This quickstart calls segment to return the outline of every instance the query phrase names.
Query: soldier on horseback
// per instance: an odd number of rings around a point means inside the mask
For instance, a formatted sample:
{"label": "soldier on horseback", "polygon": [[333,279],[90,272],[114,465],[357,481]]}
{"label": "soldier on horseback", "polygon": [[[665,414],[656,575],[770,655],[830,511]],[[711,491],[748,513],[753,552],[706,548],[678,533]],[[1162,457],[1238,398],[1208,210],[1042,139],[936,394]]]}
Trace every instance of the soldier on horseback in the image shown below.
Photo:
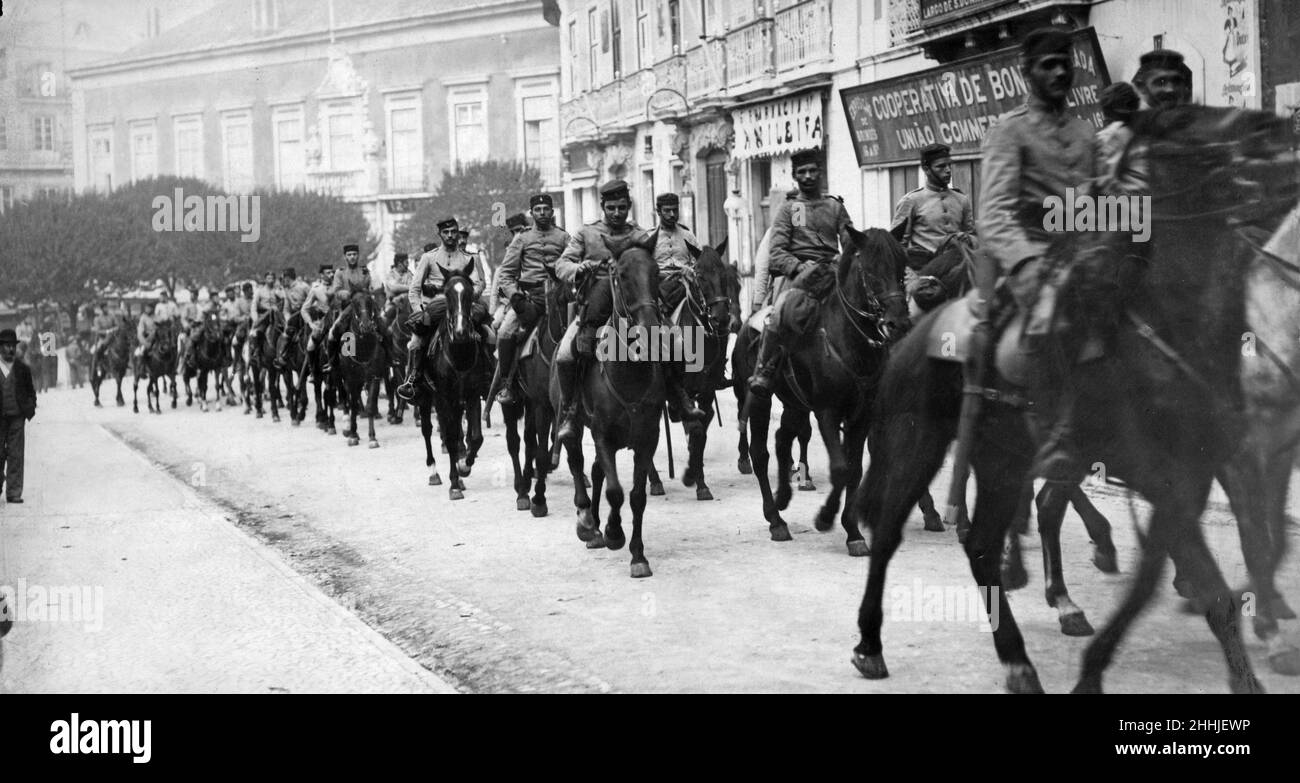
{"label": "soldier on horseback", "polygon": [[319,268],[319,279],[313,282],[299,312],[300,318],[310,329],[307,351],[308,355],[314,352],[324,334],[325,321],[330,309],[330,295],[334,274],[334,267],[330,264],[322,264]]}
{"label": "soldier on horseback", "polygon": [[[502,265],[498,266],[494,274],[490,292],[492,296],[496,297],[493,303],[491,324],[494,331],[499,334],[506,315],[511,311],[509,298],[503,294],[502,287],[504,260]],[[506,220],[506,227],[510,233],[512,243],[514,238],[529,228],[528,214],[521,212],[510,216]],[[494,378],[494,387],[498,384]]]}
{"label": "soldier on horseback", "polygon": [[93,377],[98,362],[102,361],[104,349],[108,346],[109,339],[119,324],[117,318],[109,313],[107,304],[101,302],[96,308],[96,313],[92,323],[92,329],[96,340],[91,351],[91,373]]}
{"label": "soldier on horseback", "polygon": [[[359,263],[359,246],[355,243],[346,243],[343,248],[346,266],[334,273],[329,295],[334,305],[340,308],[338,314],[329,330],[327,341],[327,360],[321,371],[328,373],[333,370],[338,354],[342,326],[351,314],[351,298],[354,293],[371,294],[371,279],[368,267]],[[376,326],[385,342],[389,339],[387,328],[380,319]]]}
{"label": "soldier on horseback", "polygon": [[668,312],[672,312],[687,295],[685,278],[694,268],[694,257],[691,250],[698,252],[701,246],[689,228],[679,223],[680,200],[677,194],[669,192],[656,196],[656,213],[659,224],[653,233],[656,237],[653,256],[658,266],[660,274],[660,298]]}
{"label": "soldier on horseback", "polygon": [[178,374],[184,374],[184,368],[190,363],[194,338],[202,323],[202,310],[198,300],[199,287],[192,283],[188,288],[189,298],[188,302],[179,308],[180,332],[178,339],[178,359],[177,370]]}
{"label": "soldier on horseback", "polygon": [[[1042,28],[1029,34],[1021,47],[1021,66],[1031,93],[1024,105],[1004,115],[985,138],[979,231],[989,258],[999,267],[1019,312],[1028,316],[1023,332],[1025,346],[1030,353],[1039,352],[1051,333],[1057,298],[1070,272],[1049,252],[1053,239],[1044,222],[1045,198],[1061,198],[1068,188],[1080,186],[1093,176],[1095,167],[1094,133],[1091,125],[1068,112],[1067,99],[1074,80],[1070,32],[1055,28]],[[1040,454],[1040,476],[1074,482],[1079,479],[1077,450],[1072,446],[1067,413]],[[1072,407],[1073,393],[1067,394],[1066,409]]]}
{"label": "soldier on horseback", "polygon": [[152,304],[145,304],[145,310],[137,320],[137,337],[138,345],[133,353],[134,358],[139,359],[146,354],[152,346],[157,330],[155,319],[156,306]]}
{"label": "soldier on horseback", "polygon": [[569,234],[554,224],[553,200],[549,194],[536,194],[530,198],[530,211],[535,224],[530,229],[525,221],[522,230],[516,233],[506,251],[499,273],[499,293],[510,304],[498,331],[498,377],[501,388],[497,400],[503,406],[517,403],[513,388],[513,376],[517,351],[522,340],[545,314],[546,302],[545,290],[549,279],[555,272],[555,263],[569,243]]}
{"label": "soldier on horseback", "polygon": [[792,157],[793,174],[798,185],[798,195],[787,195],[787,200],[779,206],[773,221],[770,249],[770,266],[773,273],[783,275],[790,281],[778,297],[762,337],[758,363],[749,385],[750,393],[769,398],[784,354],[784,328],[800,336],[804,332],[820,298],[833,290],[835,279],[834,265],[838,258],[841,238],[853,224],[840,198],[821,195],[822,155],[820,149],[795,153]]}
{"label": "soldier on horseback", "polygon": [[447,311],[447,304],[443,289],[448,274],[462,274],[468,276],[473,286],[475,297],[471,310],[471,318],[476,326],[483,329],[488,319],[487,308],[480,298],[485,286],[475,257],[461,250],[461,238],[456,219],[446,218],[437,224],[443,245],[422,254],[413,274],[409,295],[413,312],[408,324],[413,332],[408,347],[408,366],[406,378],[396,391],[401,398],[409,400],[414,396],[414,384],[423,366],[424,356],[430,337],[436,334]]}
{"label": "soldier on horseback", "polygon": [[284,306],[284,289],[278,285],[274,272],[269,271],[264,274],[263,284],[255,290],[251,304],[253,319],[250,329],[249,338],[253,347],[260,345],[263,331],[269,320],[273,311],[278,310],[282,311]]}
{"label": "soldier on horseback", "polygon": [[302,318],[301,311],[311,289],[311,284],[297,277],[295,268],[287,267],[283,272],[284,290],[284,313],[286,325],[277,342],[275,366],[284,369],[289,347],[296,338],[302,326]]}
{"label": "soldier on horseback", "polygon": [[409,297],[409,293],[413,274],[408,265],[409,257],[407,253],[395,253],[392,268],[386,273],[383,282],[383,288],[387,301],[384,312],[384,317],[387,322],[395,317],[398,310],[396,302],[398,297]]}
{"label": "soldier on horseback", "polygon": [[[606,246],[606,239],[640,241],[646,234],[629,219],[630,198],[626,182],[614,179],[599,190],[604,218],[586,225],[576,234],[571,236],[564,252],[556,263],[556,275],[564,282],[573,283],[581,277],[583,285],[579,289],[580,313],[578,330],[571,326],[557,350],[556,367],[561,393],[562,419],[558,435],[561,441],[572,442],[578,435],[576,388],[585,365],[594,358],[597,330],[609,320],[613,309],[612,286],[606,266],[612,255]],[[696,406],[681,383],[681,373],[677,363],[669,363],[667,403],[675,416],[701,420],[708,415]]]}
{"label": "soldier on horseback", "polygon": [[[959,189],[950,185],[952,176],[950,147],[942,144],[931,144],[922,149],[920,161],[926,176],[926,184],[906,194],[898,203],[890,230],[908,253],[908,288],[922,310],[928,310],[960,290],[960,275],[953,281],[953,273],[964,257],[959,252],[949,256],[953,238],[963,240],[975,233],[973,208],[970,198]],[[953,290],[949,290],[946,281],[952,283]]]}

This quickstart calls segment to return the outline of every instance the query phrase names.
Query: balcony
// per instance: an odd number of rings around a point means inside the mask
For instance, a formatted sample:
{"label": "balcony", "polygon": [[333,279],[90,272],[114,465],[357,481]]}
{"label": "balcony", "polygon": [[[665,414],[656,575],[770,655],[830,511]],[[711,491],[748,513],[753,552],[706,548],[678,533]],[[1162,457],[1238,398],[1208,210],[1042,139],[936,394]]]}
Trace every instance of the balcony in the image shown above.
{"label": "balcony", "polygon": [[832,57],[832,33],[831,0],[808,0],[775,12],[774,23],[776,43],[776,70],[784,76],[790,76],[787,72],[803,68],[816,63],[828,62]]}
{"label": "balcony", "polygon": [[653,94],[656,88],[656,72],[650,68],[645,68],[632,73],[621,80],[620,102],[623,121],[623,125],[629,127],[645,120],[646,105],[647,101]]}
{"label": "balcony", "polygon": [[728,89],[758,87],[775,73],[775,65],[773,41],[773,20],[769,18],[760,18],[728,33],[726,46]]}
{"label": "balcony", "polygon": [[686,54],[686,91],[693,104],[723,97],[727,83],[726,72],[727,68],[725,39],[717,38],[706,41],[703,45],[690,49]]}
{"label": "balcony", "polygon": [[354,170],[350,171],[321,171],[307,172],[307,188],[313,192],[340,197],[348,197],[365,195],[367,190],[364,170]]}
{"label": "balcony", "polygon": [[890,47],[902,46],[907,36],[921,29],[920,8],[920,0],[889,0],[888,13],[890,36]]}
{"label": "balcony", "polygon": [[615,81],[588,93],[587,97],[593,119],[599,124],[602,130],[615,126],[621,125],[622,114],[620,102],[620,84]]}
{"label": "balcony", "polygon": [[643,101],[643,112],[647,109],[652,117],[657,114],[668,116],[686,113],[687,107],[684,103],[684,97],[679,98],[671,93],[657,91],[671,89],[684,96],[687,85],[687,55],[677,54],[655,64],[653,70],[653,88],[656,93],[653,102],[648,105]]}

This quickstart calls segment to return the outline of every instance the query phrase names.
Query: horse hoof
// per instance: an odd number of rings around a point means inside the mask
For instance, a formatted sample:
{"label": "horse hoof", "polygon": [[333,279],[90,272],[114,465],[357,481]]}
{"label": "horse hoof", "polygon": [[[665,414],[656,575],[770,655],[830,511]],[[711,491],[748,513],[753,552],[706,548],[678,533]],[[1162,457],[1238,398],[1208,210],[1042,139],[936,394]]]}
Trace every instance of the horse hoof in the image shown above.
{"label": "horse hoof", "polygon": [[890,677],[882,655],[869,656],[855,652],[851,662],[864,678],[872,680],[884,679]]}
{"label": "horse hoof", "polygon": [[375,440],[370,440],[368,443],[368,449],[376,449],[380,447],[379,441]]}
{"label": "horse hoof", "polygon": [[350,447],[359,445],[361,439],[357,438],[349,437],[347,440],[347,445]]}
{"label": "horse hoof", "polygon": [[1007,667],[1006,687],[1009,692],[1016,694],[1040,694],[1044,692],[1035,669],[1027,663],[1011,665]]}
{"label": "horse hoof", "polygon": [[1004,565],[1002,572],[1002,585],[1004,590],[1011,591],[1023,588],[1028,584],[1028,575],[1022,564],[1010,566]]}
{"label": "horse hoof", "polygon": [[738,472],[744,475],[752,475],[753,471],[751,462],[747,459],[739,459],[737,465]]}
{"label": "horse hoof", "polygon": [[695,483],[695,478],[693,472],[689,469],[683,473],[682,480],[683,485],[687,487],[692,487]]}
{"label": "horse hoof", "polygon": [[297,427],[301,425],[302,421],[296,419],[292,421],[292,426]]}
{"label": "horse hoof", "polygon": [[246,408],[244,411],[244,415],[249,415],[251,412],[251,410]]}
{"label": "horse hoof", "polygon": [[541,503],[532,503],[530,506],[531,515],[535,518],[542,518],[547,516],[549,512],[547,504],[543,502]]}
{"label": "horse hoof", "polygon": [[827,513],[823,510],[818,512],[814,520],[814,527],[820,532],[827,532],[832,528],[834,521],[834,515]]}
{"label": "horse hoof", "polygon": [[587,541],[586,544],[586,548],[590,550],[607,548],[606,540],[599,530],[595,530]]}
{"label": "horse hoof", "polygon": [[325,432],[328,435],[332,436],[337,434],[336,428],[331,426],[327,426]]}
{"label": "horse hoof", "polygon": [[101,408],[102,408],[102,404],[99,400],[95,400],[94,403],[94,407]]}
{"label": "horse hoof", "polygon": [[864,557],[870,555],[870,550],[866,541],[862,539],[858,539],[845,542],[848,552],[851,557]]}
{"label": "horse hoof", "polygon": [[117,407],[125,407],[125,402],[121,400],[117,401]]}
{"label": "horse hoof", "polygon": [[1286,676],[1300,676],[1300,649],[1290,647],[1271,653],[1268,657],[1268,664],[1271,670],[1278,674]]}
{"label": "horse hoof", "polygon": [[454,501],[463,499],[464,496],[463,491],[458,488],[452,488],[449,492],[450,499]]}
{"label": "horse hoof", "polygon": [[139,412],[138,405],[134,405],[136,406],[133,406],[133,412],[136,414],[140,413]]}
{"label": "horse hoof", "polygon": [[660,482],[651,483],[649,494],[652,496],[664,496],[665,492],[664,485]]}
{"label": "horse hoof", "polygon": [[934,512],[924,513],[924,530],[928,532],[936,532],[941,533],[947,531],[940,516]]}
{"label": "horse hoof", "polygon": [[697,487],[696,493],[697,501],[711,501],[715,499],[708,487],[703,486]]}
{"label": "horse hoof", "polygon": [[609,550],[614,551],[620,550],[626,543],[626,538],[621,529],[616,531],[616,535],[612,535],[607,528],[605,535],[606,546]]}
{"label": "horse hoof", "polygon": [[1096,568],[1103,573],[1112,574],[1118,573],[1117,557],[1115,550],[1105,551],[1098,549],[1094,553],[1092,561]]}
{"label": "horse hoof", "polygon": [[471,467],[468,463],[461,461],[457,465],[459,474],[463,477],[467,477],[471,475]]}
{"label": "horse hoof", "polygon": [[803,491],[816,491],[817,487],[811,479],[807,479],[799,482],[797,486],[798,490]]}
{"label": "horse hoof", "polygon": [[529,510],[531,505],[529,499],[526,497],[517,498],[517,502],[516,507],[518,511],[524,511]]}
{"label": "horse hoof", "polygon": [[282,420],[281,419],[279,415],[273,414],[272,417],[272,422],[274,423],[278,423]]}
{"label": "horse hoof", "polygon": [[1083,612],[1078,612],[1060,616],[1059,620],[1061,628],[1063,634],[1069,636],[1090,636],[1094,634],[1095,630],[1087,620]]}
{"label": "horse hoof", "polygon": [[648,563],[632,563],[630,569],[632,578],[646,578],[652,576],[652,573]]}
{"label": "horse hoof", "polygon": [[783,523],[769,525],[770,537],[772,541],[779,542],[787,542],[793,540],[787,525]]}
{"label": "horse hoof", "polygon": [[442,484],[442,480],[438,474],[434,474],[429,477],[428,482],[429,486],[439,486]]}

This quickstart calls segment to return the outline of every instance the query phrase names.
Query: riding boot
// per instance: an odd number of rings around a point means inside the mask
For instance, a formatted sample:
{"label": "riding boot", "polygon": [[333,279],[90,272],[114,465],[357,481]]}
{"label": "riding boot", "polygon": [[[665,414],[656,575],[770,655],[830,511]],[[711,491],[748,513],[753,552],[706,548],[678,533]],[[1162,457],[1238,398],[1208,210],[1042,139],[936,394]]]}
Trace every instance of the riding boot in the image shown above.
{"label": "riding boot", "polygon": [[502,406],[513,405],[518,402],[517,396],[514,392],[514,380],[513,375],[517,350],[517,337],[509,336],[498,340],[498,363],[497,380],[492,391],[496,391],[499,384],[499,391],[496,395],[497,400]]}
{"label": "riding boot", "polygon": [[559,382],[561,399],[560,424],[557,433],[557,440],[570,445],[574,445],[579,435],[578,423],[577,396],[578,381],[584,359],[576,357],[566,366],[557,367],[557,377]]}
{"label": "riding boot", "polygon": [[760,397],[767,398],[772,395],[776,374],[779,369],[784,350],[776,330],[773,326],[769,325],[764,331],[761,340],[758,362],[754,372],[748,383],[750,393]]}
{"label": "riding boot", "polygon": [[419,347],[408,351],[407,373],[403,383],[396,390],[397,396],[409,401],[413,398],[415,390],[415,383],[419,376],[423,365],[424,347]]}
{"label": "riding boot", "polygon": [[669,362],[665,365],[666,373],[666,399],[669,409],[670,417],[674,420],[679,421],[687,419],[694,420],[704,420],[708,414],[698,407],[685,388],[684,383],[684,370],[681,364],[677,362]]}

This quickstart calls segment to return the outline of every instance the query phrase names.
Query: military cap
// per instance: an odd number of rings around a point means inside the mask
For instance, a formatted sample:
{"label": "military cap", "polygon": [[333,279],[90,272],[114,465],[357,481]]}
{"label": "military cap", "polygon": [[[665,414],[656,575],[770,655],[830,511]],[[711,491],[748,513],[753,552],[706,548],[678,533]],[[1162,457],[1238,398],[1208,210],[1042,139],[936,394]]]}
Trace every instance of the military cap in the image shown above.
{"label": "military cap", "polygon": [[330,264],[321,264],[318,269],[319,272],[323,273],[328,271],[332,271],[334,269],[334,265]]}
{"label": "military cap", "polygon": [[1186,65],[1184,57],[1180,52],[1164,49],[1158,49],[1145,53],[1140,57],[1138,70],[1133,79],[1134,83],[1142,83],[1149,72],[1155,70],[1172,70],[1178,72],[1190,86],[1192,79],[1191,69]]}
{"label": "military cap", "polygon": [[506,218],[506,227],[510,230],[522,230],[528,228],[528,219],[524,213],[517,213]]}
{"label": "military cap", "polygon": [[407,261],[409,258],[409,254],[400,252],[394,255],[394,260],[393,262],[395,265],[400,262]]}
{"label": "military cap", "polygon": [[458,233],[462,238],[466,238],[470,235],[470,231],[467,229],[458,229]]}
{"label": "military cap", "polygon": [[922,150],[920,159],[923,166],[927,166],[935,160],[946,157],[950,157],[951,149],[948,145],[937,143],[926,145]]}
{"label": "military cap", "polygon": [[680,202],[679,196],[676,193],[669,192],[659,194],[656,198],[656,207],[669,206],[679,206]]}
{"label": "military cap", "polygon": [[553,206],[553,201],[551,196],[545,193],[541,193],[530,196],[529,205],[530,208],[535,207],[540,205]]}
{"label": "military cap", "polygon": [[349,243],[343,245],[343,253],[352,252],[359,252],[359,245],[355,243]]}
{"label": "military cap", "polygon": [[821,165],[823,160],[822,150],[818,149],[811,149],[796,152],[792,155],[791,160],[792,167],[796,169],[804,165],[814,164]]}
{"label": "military cap", "polygon": [[628,186],[626,182],[620,179],[616,179],[608,182],[601,186],[599,190],[601,203],[621,198],[630,198]]}
{"label": "military cap", "polygon": [[1056,54],[1068,54],[1072,46],[1071,30],[1061,27],[1052,26],[1039,28],[1032,31],[1026,36],[1021,46],[1021,57],[1032,58]]}
{"label": "military cap", "polygon": [[296,269],[293,266],[287,267],[283,270],[284,275],[291,278],[296,278]]}
{"label": "military cap", "polygon": [[437,223],[436,226],[439,231],[449,228],[458,227],[458,221],[453,217],[447,217]]}

